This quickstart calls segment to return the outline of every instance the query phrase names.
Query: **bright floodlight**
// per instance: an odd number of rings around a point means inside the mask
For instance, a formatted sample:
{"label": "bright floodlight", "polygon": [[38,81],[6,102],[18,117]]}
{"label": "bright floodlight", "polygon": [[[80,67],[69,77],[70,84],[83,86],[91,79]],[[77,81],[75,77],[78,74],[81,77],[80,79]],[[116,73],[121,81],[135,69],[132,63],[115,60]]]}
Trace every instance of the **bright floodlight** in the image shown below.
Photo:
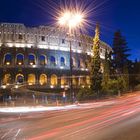
{"label": "bright floodlight", "polygon": [[58,20],[59,24],[64,26],[68,26],[70,28],[75,28],[76,26],[80,26],[83,22],[83,15],[81,13],[69,12],[64,12],[60,18]]}

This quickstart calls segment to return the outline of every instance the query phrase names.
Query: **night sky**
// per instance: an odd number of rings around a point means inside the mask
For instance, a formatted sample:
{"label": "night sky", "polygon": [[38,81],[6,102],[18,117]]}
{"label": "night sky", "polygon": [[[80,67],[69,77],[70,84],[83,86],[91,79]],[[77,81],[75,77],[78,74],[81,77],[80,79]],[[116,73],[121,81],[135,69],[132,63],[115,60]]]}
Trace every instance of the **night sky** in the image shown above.
{"label": "night sky", "polygon": [[[87,20],[89,20],[91,25],[90,26],[92,27],[86,27],[90,35],[94,35],[95,23],[99,22],[101,26],[101,39],[111,45],[112,45],[113,39],[113,35],[116,30],[120,29],[122,33],[125,37],[128,43],[128,46],[131,50],[131,55],[130,59],[135,60],[137,57],[140,61],[140,50],[139,46],[140,42],[139,43],[140,37],[140,0],[104,0],[106,1],[100,0],[70,0],[73,2],[77,1],[78,5],[87,5],[84,7],[88,7],[88,9],[92,9],[92,12],[88,14]],[[0,0],[0,22],[22,23],[23,23],[28,26],[47,25],[51,25],[53,26],[56,21],[54,20],[54,16],[52,15],[56,15],[56,13],[55,9],[59,9],[60,5],[65,5],[63,0]],[[69,0],[64,1],[68,3]]]}

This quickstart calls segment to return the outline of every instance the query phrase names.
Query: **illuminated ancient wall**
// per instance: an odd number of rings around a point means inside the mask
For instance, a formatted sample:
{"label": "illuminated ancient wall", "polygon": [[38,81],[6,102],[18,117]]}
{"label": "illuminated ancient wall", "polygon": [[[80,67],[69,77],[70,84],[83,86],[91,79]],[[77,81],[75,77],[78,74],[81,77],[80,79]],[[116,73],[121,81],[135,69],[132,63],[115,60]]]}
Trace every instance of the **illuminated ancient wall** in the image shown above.
{"label": "illuminated ancient wall", "polygon": [[[42,85],[46,85],[52,87],[58,86],[60,87],[69,86],[70,76],[70,41],[71,39],[72,55],[72,75],[73,80],[72,81],[74,86],[81,85],[79,86],[87,85],[90,83],[88,75],[89,75],[89,64],[91,56],[93,55],[91,50],[93,45],[92,38],[88,36],[84,36],[78,35],[69,38],[66,32],[62,30],[52,27],[45,26],[33,27],[26,27],[22,24],[1,23],[0,26],[0,80],[1,78],[0,84],[23,83],[27,83],[30,85],[38,84]],[[105,49],[109,51],[112,50],[109,45],[101,41],[100,44],[101,48],[100,53],[101,58],[104,59]]]}

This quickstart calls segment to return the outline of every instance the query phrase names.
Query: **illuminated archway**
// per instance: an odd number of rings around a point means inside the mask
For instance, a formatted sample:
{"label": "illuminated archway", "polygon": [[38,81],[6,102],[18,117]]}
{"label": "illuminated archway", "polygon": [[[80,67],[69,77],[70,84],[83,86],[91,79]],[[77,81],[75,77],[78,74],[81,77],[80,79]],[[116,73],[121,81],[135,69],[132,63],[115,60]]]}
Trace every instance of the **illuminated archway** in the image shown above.
{"label": "illuminated archway", "polygon": [[54,74],[52,75],[51,76],[51,85],[56,86],[58,84],[58,80],[56,75]]}
{"label": "illuminated archway", "polygon": [[72,83],[73,85],[77,85],[77,81],[78,83],[77,79],[78,80],[76,76],[72,76]]}
{"label": "illuminated archway", "polygon": [[24,63],[24,55],[22,54],[17,54],[16,59],[16,64],[19,65],[23,65]]}
{"label": "illuminated archway", "polygon": [[88,76],[86,76],[86,84],[89,85],[90,85],[90,77]]}
{"label": "illuminated archway", "polygon": [[46,65],[47,64],[47,60],[45,55],[40,55],[39,59],[40,63],[40,65]]}
{"label": "illuminated archway", "polygon": [[79,85],[84,85],[85,83],[84,77],[82,76],[80,76],[79,79]]}
{"label": "illuminated archway", "polygon": [[102,62],[100,67],[102,74],[104,71],[104,66]]}
{"label": "illuminated archway", "polygon": [[11,65],[12,61],[12,55],[9,53],[8,53],[4,55],[4,65]]}
{"label": "illuminated archway", "polygon": [[84,64],[83,59],[80,59],[80,66],[81,68],[85,68],[85,62]]}
{"label": "illuminated archway", "polygon": [[50,56],[50,64],[51,66],[55,66],[56,64],[56,58],[54,56]]}
{"label": "illuminated archway", "polygon": [[28,64],[31,65],[35,65],[36,63],[36,58],[34,54],[29,54],[28,57]]}
{"label": "illuminated archway", "polygon": [[36,83],[36,79],[35,74],[28,74],[28,84],[31,85],[35,84]]}
{"label": "illuminated archway", "polygon": [[41,74],[39,79],[39,83],[42,85],[47,84],[47,75],[45,74]]}
{"label": "illuminated archway", "polygon": [[3,79],[2,83],[5,84],[10,84],[11,82],[11,74],[5,74],[3,78]]}
{"label": "illuminated archway", "polygon": [[73,67],[76,67],[76,61],[74,57],[70,60],[73,62],[71,62]]}
{"label": "illuminated archway", "polygon": [[24,81],[24,75],[22,74],[17,74],[16,77],[16,82],[19,83],[23,83]]}
{"label": "illuminated archway", "polygon": [[78,60],[78,68],[82,67],[81,66],[81,62],[82,61]]}
{"label": "illuminated archway", "polygon": [[66,58],[62,57],[60,59],[60,64],[61,66],[65,66],[65,59]]}
{"label": "illuminated archway", "polygon": [[84,64],[82,59],[79,59],[78,62],[78,68],[84,68]]}
{"label": "illuminated archway", "polygon": [[68,83],[67,78],[64,76],[62,76],[61,79],[61,86],[67,85]]}

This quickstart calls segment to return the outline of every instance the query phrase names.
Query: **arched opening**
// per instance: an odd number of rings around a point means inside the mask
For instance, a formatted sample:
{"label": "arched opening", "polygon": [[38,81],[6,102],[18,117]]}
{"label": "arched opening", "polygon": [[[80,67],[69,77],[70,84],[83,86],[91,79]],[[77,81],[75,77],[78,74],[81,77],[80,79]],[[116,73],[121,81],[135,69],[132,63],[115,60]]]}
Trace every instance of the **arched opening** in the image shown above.
{"label": "arched opening", "polygon": [[75,87],[77,85],[78,81],[76,80],[78,80],[76,76],[72,76],[72,83]]}
{"label": "arched opening", "polygon": [[52,75],[51,76],[51,84],[52,86],[56,86],[58,82],[57,76],[54,74]]}
{"label": "arched opening", "polygon": [[55,66],[56,64],[56,60],[54,56],[51,56],[50,59],[50,64],[51,66]]}
{"label": "arched opening", "polygon": [[11,65],[12,61],[12,55],[9,53],[5,55],[4,58],[4,65]]}
{"label": "arched opening", "polygon": [[35,55],[33,54],[29,54],[28,57],[28,64],[31,65],[35,65],[36,63]]}
{"label": "arched opening", "polygon": [[23,65],[24,63],[24,55],[22,54],[17,54],[16,59],[16,64],[19,65]]}
{"label": "arched opening", "polygon": [[88,67],[88,61],[86,60],[84,65],[85,65],[86,70]]}
{"label": "arched opening", "polygon": [[81,68],[85,68],[85,65],[83,59],[80,59],[80,66]]}
{"label": "arched opening", "polygon": [[39,59],[40,61],[40,65],[46,65],[46,56],[44,55],[40,55]]}
{"label": "arched opening", "polygon": [[2,83],[5,84],[10,84],[11,82],[11,74],[5,74],[3,78],[3,79]]}
{"label": "arched opening", "polygon": [[86,76],[86,84],[89,85],[90,85],[90,77],[88,76]]}
{"label": "arched opening", "polygon": [[61,79],[61,86],[68,85],[68,82],[66,77],[64,76],[62,76]]}
{"label": "arched opening", "polygon": [[62,57],[60,59],[60,64],[61,66],[65,66],[65,59],[66,58]]}
{"label": "arched opening", "polygon": [[84,77],[82,76],[80,76],[79,79],[79,85],[84,85],[85,83]]}
{"label": "arched opening", "polygon": [[71,59],[71,63],[73,67],[76,67],[76,61],[74,57]]}
{"label": "arched opening", "polygon": [[17,74],[16,77],[16,82],[19,83],[23,83],[24,81],[24,75],[22,74]]}
{"label": "arched opening", "polygon": [[79,59],[78,62],[78,68],[84,68],[84,64],[82,59]]}
{"label": "arched opening", "polygon": [[81,62],[82,61],[78,60],[78,68],[82,67],[81,66]]}
{"label": "arched opening", "polygon": [[28,84],[31,85],[35,84],[36,83],[36,79],[35,74],[28,74]]}
{"label": "arched opening", "polygon": [[102,62],[100,68],[102,74],[104,71],[104,64]]}
{"label": "arched opening", "polygon": [[47,84],[47,75],[45,74],[41,74],[39,80],[40,85],[44,85]]}

